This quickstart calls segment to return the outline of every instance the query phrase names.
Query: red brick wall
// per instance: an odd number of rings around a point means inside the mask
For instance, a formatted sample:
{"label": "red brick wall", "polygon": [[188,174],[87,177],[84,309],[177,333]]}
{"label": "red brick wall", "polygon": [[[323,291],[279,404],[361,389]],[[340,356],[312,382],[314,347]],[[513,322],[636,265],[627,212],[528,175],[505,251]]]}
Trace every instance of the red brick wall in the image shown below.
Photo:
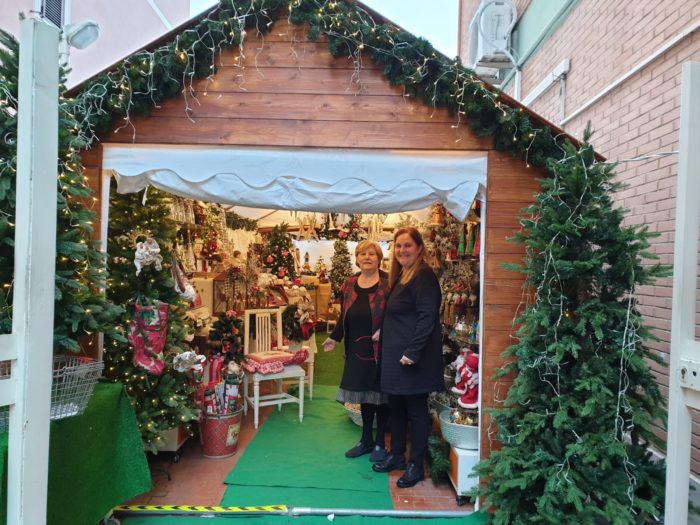
{"label": "red brick wall", "polygon": [[[700,18],[700,3],[696,0],[666,0],[662,2],[647,0],[587,0],[578,3],[565,21],[523,67],[521,93],[524,98],[563,58],[571,59],[571,69],[565,81],[565,95],[561,93],[559,84],[554,85],[530,105],[531,109],[555,123],[559,124],[562,98],[565,104],[565,115],[570,114]],[[700,31],[696,31],[630,78],[609,94],[562,127],[574,136],[580,136],[588,120],[593,123],[595,148],[610,160],[621,160],[658,153],[678,150],[681,67],[684,62],[700,59]],[[645,224],[660,235],[653,243],[652,251],[660,256],[662,262],[672,264],[673,252],[677,164],[678,155],[649,161],[623,163],[617,169],[619,179],[630,185],[616,196],[619,204],[629,210],[629,224]],[[648,343],[667,362],[670,337],[672,282],[670,278],[639,289],[638,295],[646,323],[653,328],[660,341]],[[695,417],[692,470],[700,474],[700,417]],[[668,370],[653,364],[663,391],[667,392]],[[518,0],[519,16],[527,0]],[[512,83],[506,91],[512,94]]]}

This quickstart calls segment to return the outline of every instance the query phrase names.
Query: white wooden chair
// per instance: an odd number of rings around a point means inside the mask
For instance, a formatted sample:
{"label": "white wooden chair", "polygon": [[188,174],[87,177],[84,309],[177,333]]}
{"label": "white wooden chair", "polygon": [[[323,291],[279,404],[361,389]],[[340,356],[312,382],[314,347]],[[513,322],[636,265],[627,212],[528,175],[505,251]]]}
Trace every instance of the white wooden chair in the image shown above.
{"label": "white wooden chair", "polygon": [[[302,349],[308,350],[308,357],[304,363],[306,366],[306,374],[305,381],[308,386],[309,398],[311,401],[313,398],[314,373],[315,365],[315,355],[317,352],[317,346],[315,334],[312,334],[310,338],[304,341],[303,340]],[[282,346],[281,349],[287,350],[289,346]],[[286,381],[287,385],[292,382]]]}
{"label": "white wooden chair", "polygon": [[[243,384],[244,400],[244,414],[247,414],[248,405],[252,406],[254,414],[254,425],[257,430],[259,423],[259,407],[277,405],[280,411],[282,404],[291,403],[299,403],[299,420],[303,420],[305,370],[299,365],[286,365],[280,373],[262,374],[257,372],[251,373],[245,372]],[[282,342],[282,308],[274,309],[249,309],[245,311],[244,320],[244,354],[272,351]],[[283,391],[283,380],[295,378],[299,381],[299,392],[297,397]],[[261,381],[277,381],[277,393],[260,396],[260,385]],[[255,316],[255,339],[251,339],[251,316]],[[252,375],[253,382],[253,393],[251,397],[249,390],[249,380]],[[273,329],[277,337],[273,347]]]}

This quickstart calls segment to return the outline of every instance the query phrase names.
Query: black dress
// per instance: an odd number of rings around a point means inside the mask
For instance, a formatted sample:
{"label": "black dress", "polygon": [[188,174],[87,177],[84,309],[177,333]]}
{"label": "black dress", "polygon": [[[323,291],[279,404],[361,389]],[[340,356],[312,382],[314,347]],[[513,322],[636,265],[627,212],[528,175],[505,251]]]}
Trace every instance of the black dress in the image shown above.
{"label": "black dress", "polygon": [[372,338],[372,319],[368,295],[377,291],[378,283],[368,288],[361,288],[357,282],[353,288],[357,294],[357,298],[347,312],[345,320],[345,364],[339,390],[336,398],[339,402],[380,404],[386,402],[386,397],[380,393],[380,368],[375,359]]}
{"label": "black dress", "polygon": [[[411,395],[443,390],[444,386],[440,321],[439,312],[441,301],[441,292],[437,278],[431,268],[425,267],[420,269],[413,279],[405,285],[397,283],[392,290],[387,303],[381,333],[382,344],[381,355],[381,391],[393,395]],[[400,360],[403,355],[414,361],[413,365],[401,365]]]}

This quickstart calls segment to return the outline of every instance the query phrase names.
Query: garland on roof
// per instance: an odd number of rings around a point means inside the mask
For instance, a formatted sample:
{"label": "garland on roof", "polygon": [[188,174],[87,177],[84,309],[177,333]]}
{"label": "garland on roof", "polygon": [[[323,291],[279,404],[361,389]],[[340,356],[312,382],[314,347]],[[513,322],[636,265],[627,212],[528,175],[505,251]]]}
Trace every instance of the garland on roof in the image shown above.
{"label": "garland on roof", "polygon": [[279,16],[287,16],[291,23],[309,25],[309,39],[314,40],[324,34],[328,39],[330,52],[335,56],[353,57],[359,72],[364,57],[368,57],[382,68],[389,81],[404,88],[406,96],[420,98],[429,106],[447,108],[455,117],[456,127],[465,122],[480,136],[492,136],[495,147],[524,157],[528,165],[546,167],[547,157],[562,158],[561,139],[553,137],[547,126],[535,127],[526,112],[519,108],[512,108],[502,101],[498,91],[489,87],[457,59],[449,60],[435,50],[429,42],[388,24],[377,24],[368,13],[352,2],[324,0],[222,0],[218,8],[168,43],[154,50],[136,52],[113,70],[89,82],[71,102],[81,124],[80,140],[90,143],[116,119],[122,119],[123,123],[115,132],[137,133],[130,119],[131,115],[145,115],[162,100],[181,93],[187,103],[185,111],[189,114],[191,102],[195,100],[194,79],[214,76],[222,48],[239,46],[241,50],[248,33],[267,33]]}

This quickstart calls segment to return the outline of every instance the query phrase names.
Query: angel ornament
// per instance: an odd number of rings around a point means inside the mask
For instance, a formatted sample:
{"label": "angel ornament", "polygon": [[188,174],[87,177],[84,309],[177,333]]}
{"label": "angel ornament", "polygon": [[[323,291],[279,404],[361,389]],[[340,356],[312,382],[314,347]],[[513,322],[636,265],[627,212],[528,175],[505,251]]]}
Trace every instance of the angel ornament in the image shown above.
{"label": "angel ornament", "polygon": [[134,259],[134,264],[136,267],[136,275],[139,275],[143,267],[151,265],[154,265],[156,270],[160,271],[162,268],[162,264],[163,258],[160,254],[160,248],[156,241],[152,237],[147,237],[145,241],[136,243],[136,247]]}

